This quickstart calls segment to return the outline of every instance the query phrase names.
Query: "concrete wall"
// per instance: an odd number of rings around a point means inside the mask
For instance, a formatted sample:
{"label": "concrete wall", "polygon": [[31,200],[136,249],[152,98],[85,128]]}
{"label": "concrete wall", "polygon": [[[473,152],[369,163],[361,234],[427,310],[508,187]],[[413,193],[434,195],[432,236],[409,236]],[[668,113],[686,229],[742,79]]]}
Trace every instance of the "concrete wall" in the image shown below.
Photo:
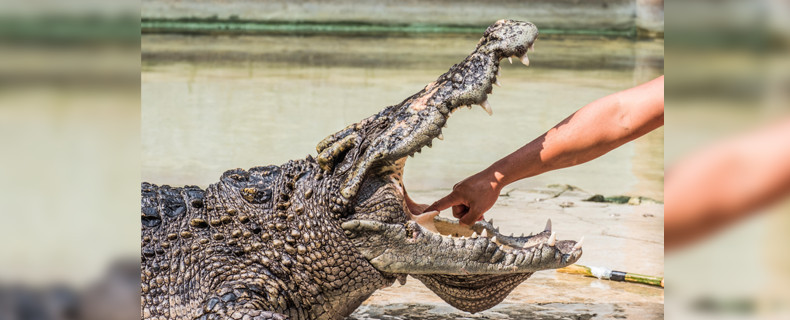
{"label": "concrete wall", "polygon": [[663,0],[499,0],[487,1],[457,0],[420,1],[414,0],[341,0],[337,1],[317,0],[280,0],[258,1],[244,0],[232,1],[210,0],[142,0],[142,18],[176,19],[181,18],[208,18],[268,21],[353,22],[384,24],[474,25],[485,26],[498,19],[507,18],[527,20],[535,23],[543,29],[574,30],[628,30],[636,26],[655,32],[663,32]]}

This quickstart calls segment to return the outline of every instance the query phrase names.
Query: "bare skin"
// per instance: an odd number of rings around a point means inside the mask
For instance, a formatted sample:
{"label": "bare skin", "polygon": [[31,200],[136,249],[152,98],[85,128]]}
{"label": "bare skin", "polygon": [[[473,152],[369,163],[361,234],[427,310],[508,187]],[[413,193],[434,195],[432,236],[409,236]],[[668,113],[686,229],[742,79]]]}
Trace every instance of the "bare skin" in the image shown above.
{"label": "bare skin", "polygon": [[451,193],[426,208],[424,212],[439,211],[452,207],[453,215],[466,225],[470,225],[483,218],[483,214],[493,206],[503,188],[513,182],[549,171],[577,165],[596,158],[663,125],[664,119],[664,75],[644,84],[599,99],[583,107],[542,135],[509,155],[499,160],[486,169],[467,178],[455,185]]}
{"label": "bare skin", "polygon": [[790,135],[790,120],[786,119],[775,124],[712,145],[681,160],[668,171],[665,182],[665,245],[668,250],[675,249],[707,236],[720,229],[786,197],[790,191],[790,146],[787,142]]}

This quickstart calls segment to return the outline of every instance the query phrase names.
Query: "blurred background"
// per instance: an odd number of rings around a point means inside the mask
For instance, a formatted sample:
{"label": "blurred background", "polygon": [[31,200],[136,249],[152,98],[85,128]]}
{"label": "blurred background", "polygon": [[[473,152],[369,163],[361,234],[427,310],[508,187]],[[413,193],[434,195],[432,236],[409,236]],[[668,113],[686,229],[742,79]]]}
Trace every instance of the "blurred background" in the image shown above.
{"label": "blurred background", "polygon": [[0,213],[0,319],[136,319],[139,313],[139,271],[137,218],[140,144],[139,133],[139,4],[131,1],[81,1],[65,2],[44,0],[32,2],[0,1],[0,155]]}
{"label": "blurred background", "polygon": [[[715,144],[726,143],[769,127],[787,127],[790,119],[790,63],[788,52],[790,29],[790,4],[786,1],[731,1],[679,1],[667,5],[666,51],[667,65],[665,134],[665,157],[668,170]],[[665,262],[665,274],[667,278],[666,318],[727,319],[752,318],[782,319],[790,317],[790,237],[790,203],[786,200],[790,186],[786,181],[783,200],[775,201],[746,218],[709,237],[667,254]],[[790,149],[790,135],[778,138],[773,148],[784,150]],[[786,156],[775,170],[779,172],[790,164]],[[697,190],[701,195],[707,190]]]}
{"label": "blurred background", "polygon": [[[159,184],[208,186],[227,169],[282,163],[314,153],[316,144],[328,135],[409,97],[472,52],[486,27],[501,18],[532,21],[541,31],[528,67],[503,61],[499,86],[489,98],[495,114],[491,117],[478,107],[454,113],[442,140],[408,161],[404,179],[409,195],[418,202],[432,203],[458,182],[535,138],[588,102],[661,76],[664,68],[662,2],[610,1],[268,1],[264,2],[170,1],[143,1],[141,52],[141,180]],[[663,128],[591,162],[508,185],[507,196],[486,215],[516,233],[540,230],[549,216],[566,239],[577,239],[585,234],[588,242],[583,263],[614,266],[656,275],[663,275],[663,228],[660,204],[655,213],[644,206],[623,206],[623,213],[607,207],[588,212],[581,203],[567,210],[551,202],[535,203],[541,196],[529,191],[549,185],[571,185],[592,194],[621,195],[663,200]],[[546,318],[596,314],[601,318],[641,316],[652,319],[663,317],[663,292],[662,288],[612,285],[549,271],[535,275],[496,308],[474,316],[501,319]],[[451,309],[414,278],[405,284],[378,291],[351,316],[355,319],[412,318],[454,319],[470,315]]]}
{"label": "blurred background", "polygon": [[[442,1],[426,3],[415,1],[172,1],[114,2],[81,0],[68,2],[0,3],[0,121],[3,161],[0,171],[0,242],[0,319],[139,318],[137,187],[141,179],[156,183],[208,185],[225,170],[304,157],[327,134],[412,94],[470,52],[485,27],[501,17],[534,21],[542,31],[530,67],[504,65],[501,87],[492,95],[493,118],[476,109],[455,114],[444,142],[410,161],[407,179],[410,188],[427,192],[444,189],[549,128],[576,109],[598,97],[647,81],[664,73],[664,1]],[[786,0],[732,1],[687,1],[669,4],[667,110],[666,126],[586,166],[523,182],[525,188],[560,182],[608,195],[623,194],[663,200],[663,169],[710,144],[788,117],[788,12]],[[667,254],[665,266],[670,285],[665,311],[669,318],[781,318],[788,313],[790,252],[787,248],[790,205],[786,201],[698,244]],[[475,135],[475,130],[500,137],[496,145]],[[484,144],[494,147],[489,153],[468,151]],[[223,118],[219,105],[241,116]],[[342,104],[342,114],[331,111]],[[442,166],[450,158],[456,165]]]}

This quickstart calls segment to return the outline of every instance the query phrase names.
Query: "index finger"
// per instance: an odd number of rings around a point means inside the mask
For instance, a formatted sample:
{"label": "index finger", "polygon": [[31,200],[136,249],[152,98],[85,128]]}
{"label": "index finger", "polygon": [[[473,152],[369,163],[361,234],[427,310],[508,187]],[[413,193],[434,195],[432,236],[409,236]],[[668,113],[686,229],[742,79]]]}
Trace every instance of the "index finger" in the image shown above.
{"label": "index finger", "polygon": [[441,211],[457,204],[462,204],[462,202],[457,198],[452,191],[450,194],[438,200],[425,209],[425,212],[436,211]]}

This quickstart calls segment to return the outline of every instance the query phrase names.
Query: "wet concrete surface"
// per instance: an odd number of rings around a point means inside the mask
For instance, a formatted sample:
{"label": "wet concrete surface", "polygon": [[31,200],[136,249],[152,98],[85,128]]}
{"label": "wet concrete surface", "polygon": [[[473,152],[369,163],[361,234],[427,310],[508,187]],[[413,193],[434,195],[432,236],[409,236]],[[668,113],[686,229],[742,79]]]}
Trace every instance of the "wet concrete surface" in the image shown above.
{"label": "wet concrete surface", "polygon": [[525,319],[558,320],[617,319],[663,319],[663,304],[653,303],[542,303],[525,305],[521,304],[503,303],[493,308],[476,314],[464,314],[448,306],[420,304],[393,304],[381,306],[380,308],[364,305],[348,318],[361,320],[374,319],[422,319],[429,320],[452,319]]}

